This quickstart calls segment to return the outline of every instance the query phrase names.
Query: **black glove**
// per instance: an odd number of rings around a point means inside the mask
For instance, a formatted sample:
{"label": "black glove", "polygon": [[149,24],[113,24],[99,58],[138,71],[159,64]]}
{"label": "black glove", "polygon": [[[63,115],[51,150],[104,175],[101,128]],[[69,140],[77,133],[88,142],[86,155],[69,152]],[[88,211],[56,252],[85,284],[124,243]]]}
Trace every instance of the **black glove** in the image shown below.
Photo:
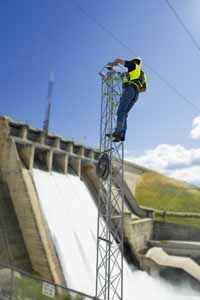
{"label": "black glove", "polygon": [[111,70],[113,66],[113,64],[109,62],[108,64],[107,62],[106,68],[109,70]]}

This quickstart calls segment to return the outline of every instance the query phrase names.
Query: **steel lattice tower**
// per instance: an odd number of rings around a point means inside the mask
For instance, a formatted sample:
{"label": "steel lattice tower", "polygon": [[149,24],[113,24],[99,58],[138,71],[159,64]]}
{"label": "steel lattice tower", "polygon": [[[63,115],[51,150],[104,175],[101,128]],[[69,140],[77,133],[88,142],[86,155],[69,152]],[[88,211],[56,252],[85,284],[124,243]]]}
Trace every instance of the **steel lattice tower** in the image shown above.
{"label": "steel lattice tower", "polygon": [[122,80],[120,74],[111,69],[106,72],[107,73],[100,72],[102,80],[101,116],[100,129],[100,150],[101,154],[107,154],[109,159],[108,162],[109,174],[107,178],[105,179],[100,178],[99,202],[98,209],[97,249],[96,282],[96,299],[111,300],[123,299],[123,246],[124,200],[124,147],[123,142],[114,143],[112,136],[106,137],[107,132],[111,134],[114,130],[116,123],[116,112],[119,104],[121,93],[121,86]]}

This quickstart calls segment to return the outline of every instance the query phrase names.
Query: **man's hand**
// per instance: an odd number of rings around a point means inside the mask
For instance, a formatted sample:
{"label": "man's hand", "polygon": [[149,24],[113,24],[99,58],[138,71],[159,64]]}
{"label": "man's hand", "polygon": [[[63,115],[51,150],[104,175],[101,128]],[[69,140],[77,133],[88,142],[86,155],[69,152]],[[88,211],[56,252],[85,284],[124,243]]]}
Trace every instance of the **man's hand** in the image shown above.
{"label": "man's hand", "polygon": [[116,58],[118,59],[116,59],[112,62],[112,66],[116,66],[120,64],[123,65],[124,65],[125,61],[122,59]]}

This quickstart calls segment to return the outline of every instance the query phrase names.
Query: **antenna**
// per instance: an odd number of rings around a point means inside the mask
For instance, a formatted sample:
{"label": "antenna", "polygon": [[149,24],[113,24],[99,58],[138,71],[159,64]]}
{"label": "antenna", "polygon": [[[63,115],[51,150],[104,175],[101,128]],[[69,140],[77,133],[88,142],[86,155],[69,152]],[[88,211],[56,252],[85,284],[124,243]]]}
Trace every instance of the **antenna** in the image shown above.
{"label": "antenna", "polygon": [[54,83],[55,79],[54,81],[54,72],[52,68],[52,71],[51,71],[49,80],[48,85],[47,102],[47,107],[45,115],[45,118],[43,124],[43,129],[46,134],[48,134],[49,128],[50,118],[51,110],[52,98]]}

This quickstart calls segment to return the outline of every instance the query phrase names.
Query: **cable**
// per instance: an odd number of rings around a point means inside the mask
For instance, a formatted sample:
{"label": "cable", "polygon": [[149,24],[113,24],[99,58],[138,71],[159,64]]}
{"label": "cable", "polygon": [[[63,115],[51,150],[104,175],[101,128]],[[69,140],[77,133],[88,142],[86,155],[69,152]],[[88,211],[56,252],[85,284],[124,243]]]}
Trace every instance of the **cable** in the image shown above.
{"label": "cable", "polygon": [[[118,43],[123,47],[133,54],[135,56],[137,56],[131,48],[114,34],[114,33],[93,17],[89,14],[87,12],[76,0],[72,0],[74,1],[71,1],[72,5],[75,7],[83,14],[105,32],[109,35]],[[185,96],[172,84],[166,79],[150,65],[146,63],[143,64],[153,73],[163,82],[164,82],[166,86],[179,96],[179,98],[183,100],[185,102],[191,105],[193,108],[194,109],[200,113],[200,107],[199,107]]]}
{"label": "cable", "polygon": [[200,46],[196,40],[193,35],[190,31],[186,26],[181,18],[178,14],[175,9],[169,1],[170,0],[164,0],[168,6],[175,16],[179,23],[183,28],[184,30],[190,38],[195,46],[198,50],[199,52],[200,50]]}
{"label": "cable", "polygon": [[[109,35],[118,43],[123,47],[125,48],[135,56],[137,56],[131,48],[125,43],[118,38],[115,34],[89,14],[84,10],[76,0],[73,0],[72,4],[80,11],[89,19],[100,28]],[[193,108],[199,112],[200,112],[200,108],[190,100],[186,97],[172,84],[167,80],[158,72],[152,67],[149,64],[145,63],[143,64],[153,73],[163,82],[164,82],[167,87],[169,88],[175,93],[183,100],[187,103],[191,105]],[[174,196],[174,198],[179,194],[183,192],[182,189],[181,191],[177,191]]]}

